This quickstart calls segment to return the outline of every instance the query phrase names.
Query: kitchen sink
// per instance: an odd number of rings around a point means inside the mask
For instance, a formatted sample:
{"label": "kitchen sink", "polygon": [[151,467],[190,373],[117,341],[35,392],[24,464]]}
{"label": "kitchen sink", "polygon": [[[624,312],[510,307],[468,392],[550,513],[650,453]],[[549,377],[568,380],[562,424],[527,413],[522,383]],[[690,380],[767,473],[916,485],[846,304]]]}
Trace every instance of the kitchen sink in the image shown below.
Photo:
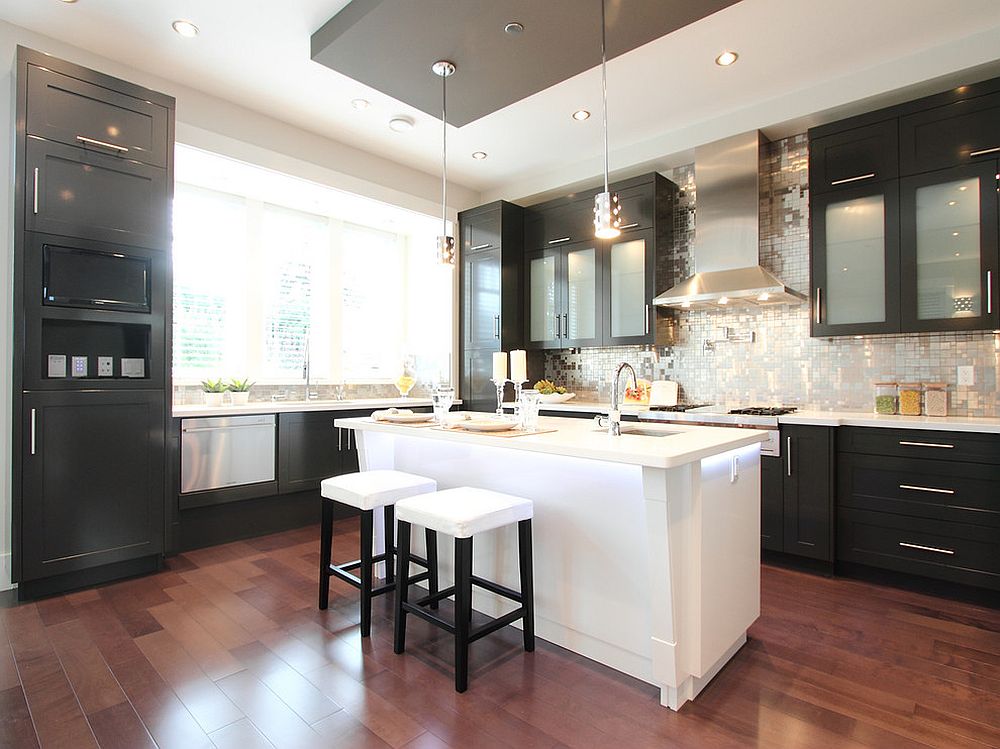
{"label": "kitchen sink", "polygon": [[[621,436],[665,437],[679,434],[682,432],[658,429],[639,426],[623,423],[621,426]],[[606,433],[607,429],[597,429],[593,431]]]}

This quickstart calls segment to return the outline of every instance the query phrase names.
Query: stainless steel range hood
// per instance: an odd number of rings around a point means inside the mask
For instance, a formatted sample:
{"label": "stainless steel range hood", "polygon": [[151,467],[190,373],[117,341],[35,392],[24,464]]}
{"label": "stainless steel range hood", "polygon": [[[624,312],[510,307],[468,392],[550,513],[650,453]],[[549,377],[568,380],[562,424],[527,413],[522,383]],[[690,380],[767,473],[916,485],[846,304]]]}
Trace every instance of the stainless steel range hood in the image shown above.
{"label": "stainless steel range hood", "polygon": [[759,208],[758,161],[762,135],[754,131],[695,148],[696,220],[694,251],[694,274],[655,298],[654,305],[695,309],[717,309],[721,306],[758,306],[793,303],[800,304],[806,296],[790,288],[759,264]]}

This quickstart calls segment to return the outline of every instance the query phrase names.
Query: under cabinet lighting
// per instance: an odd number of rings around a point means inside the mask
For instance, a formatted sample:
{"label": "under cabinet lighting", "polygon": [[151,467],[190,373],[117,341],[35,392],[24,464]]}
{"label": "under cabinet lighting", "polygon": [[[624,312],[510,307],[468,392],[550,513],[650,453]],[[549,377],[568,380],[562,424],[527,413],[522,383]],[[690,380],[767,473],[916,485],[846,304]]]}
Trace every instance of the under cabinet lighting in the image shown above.
{"label": "under cabinet lighting", "polygon": [[172,27],[176,33],[185,38],[195,38],[199,33],[199,28],[193,23],[187,20],[179,19],[172,22]]}
{"label": "under cabinet lighting", "polygon": [[767,292],[763,292],[757,297],[758,301],[765,302],[769,300],[769,293]]}

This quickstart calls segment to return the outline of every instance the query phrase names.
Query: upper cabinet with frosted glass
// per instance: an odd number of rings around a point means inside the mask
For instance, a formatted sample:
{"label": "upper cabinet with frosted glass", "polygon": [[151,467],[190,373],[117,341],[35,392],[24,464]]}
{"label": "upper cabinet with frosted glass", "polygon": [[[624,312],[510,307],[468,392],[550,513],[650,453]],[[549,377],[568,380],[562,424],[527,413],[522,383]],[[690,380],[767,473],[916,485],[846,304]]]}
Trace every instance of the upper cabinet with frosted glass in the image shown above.
{"label": "upper cabinet with frosted glass", "polygon": [[1000,78],[810,130],[810,158],[812,297],[812,335],[817,336],[876,333],[994,329],[1000,326],[998,311],[998,171],[1000,167]]}
{"label": "upper cabinet with frosted glass", "polygon": [[[526,347],[545,349],[657,343],[657,315],[666,315],[650,303],[657,290],[670,286],[668,257],[671,247],[676,187],[660,175],[652,172],[611,186],[619,195],[623,218],[620,237],[601,241],[593,236],[593,190],[582,190],[573,195],[529,208],[525,223]],[[660,320],[659,330],[666,331],[670,327]]]}

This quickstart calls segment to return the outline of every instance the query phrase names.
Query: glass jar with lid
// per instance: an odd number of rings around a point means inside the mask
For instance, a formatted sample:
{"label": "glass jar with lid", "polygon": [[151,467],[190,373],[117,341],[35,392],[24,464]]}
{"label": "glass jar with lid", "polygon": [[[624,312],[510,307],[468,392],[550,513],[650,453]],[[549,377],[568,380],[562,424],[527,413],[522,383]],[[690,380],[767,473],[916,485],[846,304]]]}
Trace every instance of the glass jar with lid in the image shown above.
{"label": "glass jar with lid", "polygon": [[899,403],[898,407],[900,415],[913,416],[920,416],[922,413],[923,399],[922,401],[923,391],[921,383],[900,383],[898,389],[898,395]]}
{"label": "glass jar with lid", "polygon": [[943,417],[948,415],[948,392],[946,383],[924,383],[924,403],[925,415],[933,417]]}
{"label": "glass jar with lid", "polygon": [[893,415],[897,413],[897,394],[898,386],[896,382],[876,382],[874,385],[875,392],[874,403],[874,413],[881,415]]}

